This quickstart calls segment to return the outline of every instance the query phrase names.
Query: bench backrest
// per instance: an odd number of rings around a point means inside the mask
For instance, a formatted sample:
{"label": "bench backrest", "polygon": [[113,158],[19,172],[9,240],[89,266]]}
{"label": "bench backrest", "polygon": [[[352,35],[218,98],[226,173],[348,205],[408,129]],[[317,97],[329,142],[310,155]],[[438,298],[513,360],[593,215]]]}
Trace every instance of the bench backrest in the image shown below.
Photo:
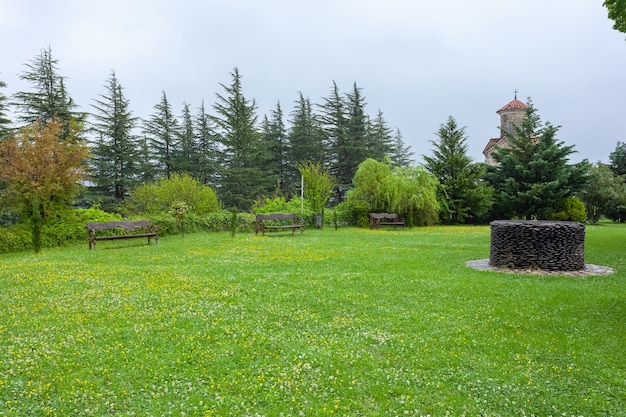
{"label": "bench backrest", "polygon": [[113,229],[122,228],[128,230],[132,230],[137,228],[146,227],[150,226],[150,220],[138,220],[136,221],[121,221],[99,222],[88,222],[86,226],[87,230],[109,230]]}
{"label": "bench backrest", "polygon": [[289,214],[277,213],[273,214],[257,214],[256,216],[256,220],[259,221],[283,220],[292,220],[295,222],[297,219],[297,215],[293,213]]}
{"label": "bench backrest", "polygon": [[396,213],[370,213],[370,217],[372,218],[381,219],[396,219],[398,218],[398,214]]}

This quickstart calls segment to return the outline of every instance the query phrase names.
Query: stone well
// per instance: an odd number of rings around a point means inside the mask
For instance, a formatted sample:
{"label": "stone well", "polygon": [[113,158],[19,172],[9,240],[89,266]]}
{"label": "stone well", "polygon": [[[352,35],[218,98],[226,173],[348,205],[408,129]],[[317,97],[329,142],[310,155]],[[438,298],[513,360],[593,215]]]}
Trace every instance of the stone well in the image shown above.
{"label": "stone well", "polygon": [[498,220],[490,223],[491,231],[491,240],[489,266],[519,269],[540,269],[554,271],[573,271],[585,269],[584,254],[585,227],[582,223],[566,221],[510,221]]}

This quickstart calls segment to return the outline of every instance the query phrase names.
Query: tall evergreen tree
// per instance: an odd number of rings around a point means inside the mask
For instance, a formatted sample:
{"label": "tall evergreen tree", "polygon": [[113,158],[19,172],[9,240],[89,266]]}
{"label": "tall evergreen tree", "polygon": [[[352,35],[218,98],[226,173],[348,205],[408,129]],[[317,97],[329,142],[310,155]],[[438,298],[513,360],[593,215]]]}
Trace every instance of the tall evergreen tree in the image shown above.
{"label": "tall evergreen tree", "polygon": [[265,116],[262,126],[263,138],[265,145],[269,152],[268,158],[268,167],[270,171],[277,179],[276,189],[282,193],[286,193],[288,189],[287,178],[287,144],[288,146],[287,136],[283,113],[280,103],[277,103],[276,108],[271,111],[270,118]]}
{"label": "tall evergreen tree", "polygon": [[618,141],[615,150],[609,154],[610,167],[616,175],[626,175],[626,143]]}
{"label": "tall evergreen tree", "polygon": [[412,162],[412,157],[415,153],[411,151],[411,146],[405,144],[403,137],[400,130],[397,128],[395,134],[393,138],[393,148],[390,155],[392,166],[404,169],[410,167]]}
{"label": "tall evergreen tree", "polygon": [[337,84],[333,81],[333,87],[329,98],[323,98],[324,102],[320,107],[321,113],[320,119],[322,123],[326,136],[326,146],[328,150],[327,158],[327,162],[330,166],[330,172],[337,179],[339,187],[346,188],[351,184],[353,173],[349,162],[350,160],[348,140],[348,123],[346,113],[346,106],[344,98],[340,94]]}
{"label": "tall evergreen tree", "polygon": [[124,97],[123,90],[113,70],[111,74],[105,87],[106,92],[100,95],[101,99],[94,100],[95,104],[91,105],[95,108],[93,129],[96,133],[96,138],[93,144],[92,158],[93,180],[96,185],[96,193],[104,197],[113,197],[118,200],[123,199],[130,189],[137,184],[139,171],[139,144],[134,132],[138,119],[132,116],[128,100]]}
{"label": "tall evergreen tree", "polygon": [[290,126],[288,137],[287,157],[288,161],[287,183],[292,186],[299,186],[300,182],[300,175],[297,166],[307,161],[314,163],[325,163],[325,158],[324,131],[317,116],[313,113],[310,100],[306,98],[299,92],[299,96],[295,106],[290,115]]}
{"label": "tall evergreen tree", "polygon": [[351,181],[358,168],[359,164],[367,158],[368,134],[368,117],[365,111],[366,102],[361,89],[354,82],[352,92],[346,95],[347,117],[346,123],[347,129],[346,140],[343,147],[338,147],[336,152],[340,155],[339,162],[339,168],[342,173],[343,179]]}
{"label": "tall evergreen tree", "polygon": [[223,167],[218,191],[225,206],[246,210],[250,208],[255,198],[266,194],[275,183],[275,179],[267,169],[267,150],[263,147],[261,135],[256,126],[257,119],[255,102],[247,100],[244,96],[239,72],[236,67],[231,74],[232,82],[229,86],[220,84],[225,91],[225,95],[217,94],[217,101],[213,107],[216,113],[213,119],[215,123],[222,147]]}
{"label": "tall evergreen tree", "polygon": [[58,74],[58,61],[53,59],[51,48],[42,49],[39,56],[26,65],[27,69],[21,74],[19,78],[32,85],[34,91],[14,93],[13,104],[19,113],[18,120],[26,125],[33,125],[39,120],[44,124],[56,116],[63,122],[65,136],[69,136],[68,130],[71,119],[75,118],[81,122],[85,120],[85,115],[73,111],[77,107],[67,92],[65,87],[64,78]]}
{"label": "tall evergreen tree", "polygon": [[379,109],[375,118],[368,123],[367,146],[366,149],[367,156],[380,162],[384,161],[385,157],[391,157],[394,149],[394,143],[393,130],[388,126],[381,110]]}
{"label": "tall evergreen tree", "polygon": [[[11,131],[11,121],[6,114],[8,109],[8,100],[6,95],[0,90],[0,141],[7,138]],[[4,81],[0,80],[0,89],[8,87]]]}
{"label": "tall evergreen tree", "polygon": [[181,117],[181,123],[179,128],[176,133],[176,147],[173,151],[173,171],[180,173],[187,173],[196,178],[199,176],[199,156],[196,141],[196,137],[194,129],[194,121],[191,112],[190,107],[188,103],[183,103],[183,109]]}
{"label": "tall evergreen tree", "polygon": [[144,132],[149,139],[151,151],[156,162],[157,175],[163,176],[168,179],[175,169],[174,153],[177,145],[178,131],[178,122],[173,114],[171,106],[167,99],[166,93],[162,91],[162,97],[160,102],[154,106],[155,112],[145,123]]}
{"label": "tall evergreen tree", "polygon": [[575,152],[574,146],[567,146],[555,137],[559,128],[548,123],[543,125],[535,108],[529,100],[529,106],[526,110],[526,115],[520,126],[514,126],[513,135],[503,130],[510,144],[506,147],[497,149],[494,154],[497,166],[489,167],[486,176],[487,180],[496,190],[493,215],[502,218],[547,219],[564,199],[575,195],[586,183],[589,164],[586,160],[576,164],[569,164],[569,155]]}
{"label": "tall evergreen tree", "polygon": [[198,155],[198,167],[197,178],[203,184],[210,185],[215,189],[217,188],[218,174],[220,170],[220,156],[218,148],[218,140],[214,130],[211,117],[206,113],[203,101],[195,118],[195,126],[196,140]]}
{"label": "tall evergreen tree", "polygon": [[441,125],[437,133],[437,139],[429,141],[434,147],[432,156],[424,156],[426,169],[438,178],[439,182],[437,190],[437,195],[440,206],[440,220],[446,223],[465,223],[481,218],[491,207],[492,190],[482,180],[487,167],[483,164],[475,164],[467,154],[468,147],[465,132],[465,127],[459,127],[451,115],[445,124]]}

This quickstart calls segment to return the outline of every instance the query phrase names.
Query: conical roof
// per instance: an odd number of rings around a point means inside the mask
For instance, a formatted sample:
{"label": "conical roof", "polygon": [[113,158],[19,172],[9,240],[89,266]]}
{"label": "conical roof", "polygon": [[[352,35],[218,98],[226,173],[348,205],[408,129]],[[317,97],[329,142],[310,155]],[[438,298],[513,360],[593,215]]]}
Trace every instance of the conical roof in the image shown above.
{"label": "conical roof", "polygon": [[499,113],[509,111],[513,111],[525,109],[529,107],[527,104],[515,98],[515,99],[510,102],[498,110],[497,113]]}

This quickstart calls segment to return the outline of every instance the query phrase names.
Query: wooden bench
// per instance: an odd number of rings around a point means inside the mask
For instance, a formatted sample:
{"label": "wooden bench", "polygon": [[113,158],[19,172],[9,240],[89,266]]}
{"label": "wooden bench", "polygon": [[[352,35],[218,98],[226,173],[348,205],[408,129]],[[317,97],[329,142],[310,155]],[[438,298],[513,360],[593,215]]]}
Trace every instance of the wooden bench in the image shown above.
{"label": "wooden bench", "polygon": [[[159,237],[157,233],[158,226],[151,224],[149,220],[139,220],[137,221],[121,221],[99,222],[88,222],[86,226],[88,234],[89,249],[95,248],[97,240],[106,240],[125,239],[146,237],[149,245],[153,237],[157,244]],[[96,231],[106,231],[108,230],[114,230],[119,231],[114,234],[100,235],[96,235]]]}
{"label": "wooden bench", "polygon": [[370,213],[370,229],[378,229],[382,225],[393,225],[394,227],[399,226],[405,226],[406,224],[404,218],[399,218],[397,213]]}
{"label": "wooden bench", "polygon": [[260,230],[264,236],[266,230],[277,229],[291,229],[293,235],[296,229],[300,229],[302,234],[304,230],[304,224],[298,222],[297,214],[291,214],[257,214],[256,217],[255,234],[257,234]]}

